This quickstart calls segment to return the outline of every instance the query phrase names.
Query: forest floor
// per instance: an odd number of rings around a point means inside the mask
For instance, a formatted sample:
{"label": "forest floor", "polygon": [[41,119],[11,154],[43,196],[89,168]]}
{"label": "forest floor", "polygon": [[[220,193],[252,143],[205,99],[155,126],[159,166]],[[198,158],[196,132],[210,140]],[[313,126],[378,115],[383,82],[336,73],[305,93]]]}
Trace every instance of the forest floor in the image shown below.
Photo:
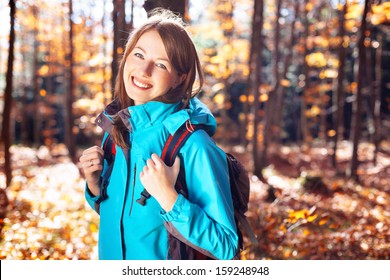
{"label": "forest floor", "polygon": [[[343,142],[338,151],[338,171],[331,167],[330,149],[320,145],[314,145],[310,148],[285,146],[277,149],[271,147],[269,160],[270,164],[263,172],[264,182],[251,174],[251,195],[248,216],[258,240],[258,245],[254,246],[245,237],[245,247],[241,254],[244,259],[390,259],[390,142],[382,142],[376,166],[372,163],[373,146],[362,142],[359,149],[359,183],[340,175],[347,169],[351,150],[350,142]],[[69,160],[65,146],[59,145],[49,149],[43,146],[38,149],[19,146],[12,146],[14,172],[12,184],[6,191],[9,204],[5,202],[4,192],[0,194],[0,215],[6,218],[0,220],[1,231],[0,242],[0,259],[97,259],[98,216],[87,204],[84,197],[84,181],[77,166]],[[230,150],[244,163],[250,163],[250,155],[238,147],[234,147]],[[5,185],[4,175],[0,169],[0,187]],[[8,204],[6,208],[1,206]]]}

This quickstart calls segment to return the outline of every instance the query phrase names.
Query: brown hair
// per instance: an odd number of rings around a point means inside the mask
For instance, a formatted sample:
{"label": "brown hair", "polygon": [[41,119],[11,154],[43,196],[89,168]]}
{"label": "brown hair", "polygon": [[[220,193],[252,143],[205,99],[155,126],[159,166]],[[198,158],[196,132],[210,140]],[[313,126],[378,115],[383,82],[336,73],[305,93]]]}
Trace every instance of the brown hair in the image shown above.
{"label": "brown hair", "polygon": [[[128,56],[131,52],[142,35],[148,31],[155,30],[159,33],[165,47],[169,60],[179,76],[185,74],[185,79],[176,88],[172,88],[164,95],[157,100],[167,103],[175,103],[181,101],[184,109],[188,104],[191,98],[195,96],[200,91],[203,84],[203,73],[201,67],[200,61],[193,42],[189,34],[185,28],[185,24],[182,19],[168,10],[161,9],[153,10],[146,22],[138,28],[132,31],[126,44],[125,50],[119,66],[118,76],[116,77],[115,92],[115,97],[119,99],[121,110],[135,104],[126,93],[123,76],[125,62]],[[112,136],[116,144],[122,147],[128,147],[122,136],[127,130],[118,114],[114,119],[114,124],[112,132]],[[199,86],[194,89],[194,83],[197,77],[199,81]]]}

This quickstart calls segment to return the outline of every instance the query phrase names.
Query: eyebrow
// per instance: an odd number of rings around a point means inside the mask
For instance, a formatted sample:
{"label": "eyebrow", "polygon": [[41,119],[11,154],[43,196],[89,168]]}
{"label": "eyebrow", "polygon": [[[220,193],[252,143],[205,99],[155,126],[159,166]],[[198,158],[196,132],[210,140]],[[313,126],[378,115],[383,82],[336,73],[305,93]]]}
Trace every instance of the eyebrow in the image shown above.
{"label": "eyebrow", "polygon": [[[166,61],[171,64],[170,60],[167,58],[157,58],[157,60],[162,60]],[[136,46],[135,45],[134,49],[138,48],[139,49],[145,53],[147,53],[142,47]]]}

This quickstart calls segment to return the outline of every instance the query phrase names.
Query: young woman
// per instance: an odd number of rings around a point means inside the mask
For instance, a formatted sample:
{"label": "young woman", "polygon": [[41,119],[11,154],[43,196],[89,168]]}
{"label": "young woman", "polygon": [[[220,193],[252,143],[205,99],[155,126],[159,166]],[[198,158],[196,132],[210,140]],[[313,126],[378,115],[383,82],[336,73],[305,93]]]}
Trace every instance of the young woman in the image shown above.
{"label": "young woman", "polygon": [[[193,43],[180,18],[167,11],[161,10],[149,18],[144,24],[131,33],[121,62],[115,90],[116,98],[97,119],[97,124],[101,126],[105,132],[105,138],[110,134],[116,146],[116,155],[107,191],[107,199],[101,201],[101,178],[107,167],[101,147],[94,146],[84,151],[80,159],[87,182],[86,197],[88,202],[100,215],[99,244],[99,259],[169,259],[180,258],[169,246],[171,236],[206,256],[215,259],[234,259],[238,253],[238,239],[229,185],[229,176],[225,153],[217,147],[211,138],[216,129],[216,121],[206,106],[195,97],[202,85],[203,79],[200,62]],[[205,129],[194,131],[181,149],[179,155],[171,167],[165,165],[160,156],[164,145],[169,135],[174,133],[184,122],[205,125]],[[188,191],[188,199],[176,191],[175,184],[180,169],[185,170],[185,178]],[[145,188],[151,196],[144,206],[136,202]],[[199,81],[200,87],[193,86],[197,77]],[[183,258],[194,258],[188,255]]]}

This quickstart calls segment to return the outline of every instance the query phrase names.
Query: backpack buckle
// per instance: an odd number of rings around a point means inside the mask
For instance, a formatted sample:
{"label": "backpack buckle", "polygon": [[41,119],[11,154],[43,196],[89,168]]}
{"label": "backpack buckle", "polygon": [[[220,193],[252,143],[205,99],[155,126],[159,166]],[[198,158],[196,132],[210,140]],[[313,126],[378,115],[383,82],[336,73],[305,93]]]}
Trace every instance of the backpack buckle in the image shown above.
{"label": "backpack buckle", "polygon": [[151,197],[151,196],[147,191],[145,188],[141,193],[141,197],[140,198],[136,200],[136,202],[143,206],[145,206],[146,202],[147,199]]}

